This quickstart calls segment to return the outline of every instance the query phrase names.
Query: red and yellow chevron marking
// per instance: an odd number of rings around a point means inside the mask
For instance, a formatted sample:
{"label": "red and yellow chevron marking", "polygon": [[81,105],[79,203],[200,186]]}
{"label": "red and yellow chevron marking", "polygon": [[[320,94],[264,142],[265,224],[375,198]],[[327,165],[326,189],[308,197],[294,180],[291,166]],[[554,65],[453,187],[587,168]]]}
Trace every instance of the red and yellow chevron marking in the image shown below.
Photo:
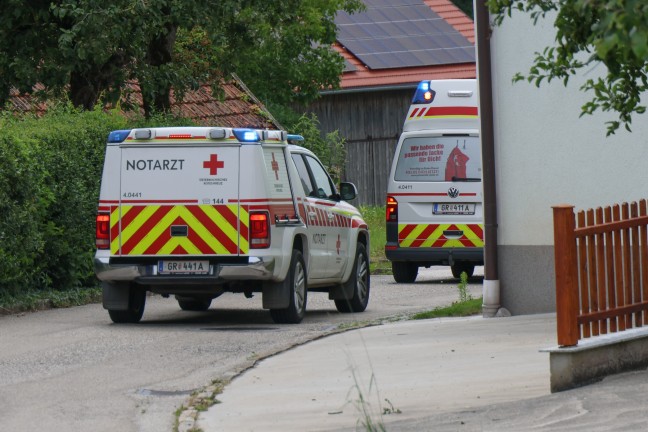
{"label": "red and yellow chevron marking", "polygon": [[[413,248],[428,247],[443,248],[484,247],[483,234],[483,224],[399,224],[398,229],[398,239],[400,247],[409,247]],[[463,231],[463,235],[459,238],[446,238],[443,233],[445,230],[458,230]]]}
{"label": "red and yellow chevron marking", "polygon": [[[247,254],[249,250],[248,238],[249,216],[247,206],[240,206],[236,204],[228,205],[125,205],[112,207],[110,219],[111,231],[111,255],[216,255]],[[171,236],[171,225],[184,225],[188,227],[188,236]]]}

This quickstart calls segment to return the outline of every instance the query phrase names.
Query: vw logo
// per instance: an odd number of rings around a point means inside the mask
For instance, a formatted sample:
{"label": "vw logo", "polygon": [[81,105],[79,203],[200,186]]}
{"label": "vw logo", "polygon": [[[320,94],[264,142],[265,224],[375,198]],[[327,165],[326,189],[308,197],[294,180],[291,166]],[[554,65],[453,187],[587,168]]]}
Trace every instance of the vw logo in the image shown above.
{"label": "vw logo", "polygon": [[449,188],[447,193],[450,198],[455,198],[459,196],[459,190],[453,187]]}

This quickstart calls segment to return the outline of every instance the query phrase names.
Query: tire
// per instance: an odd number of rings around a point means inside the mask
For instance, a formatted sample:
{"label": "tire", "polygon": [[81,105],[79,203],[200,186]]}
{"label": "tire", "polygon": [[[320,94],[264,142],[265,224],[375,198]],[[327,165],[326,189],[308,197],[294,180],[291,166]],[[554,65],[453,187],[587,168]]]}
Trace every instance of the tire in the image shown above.
{"label": "tire", "polygon": [[288,307],[283,309],[271,309],[270,313],[274,322],[280,324],[296,324],[301,322],[305,314],[307,299],[307,277],[305,264],[301,251],[294,249],[292,253],[289,271],[284,283],[288,284],[290,296]]}
{"label": "tire", "polygon": [[394,280],[398,283],[411,283],[415,282],[418,272],[418,267],[416,264],[409,262],[392,262],[392,271]]}
{"label": "tire", "polygon": [[352,287],[353,297],[350,299],[343,299],[335,300],[335,304],[338,311],[342,313],[363,312],[366,308],[368,304],[370,291],[370,280],[369,261],[364,244],[358,242],[357,246],[356,255],[353,268],[352,273],[349,279],[345,284],[348,289],[350,284]]}
{"label": "tire", "polygon": [[136,323],[140,321],[143,315],[146,299],[146,291],[142,289],[137,289],[133,287],[129,287],[129,304],[127,310],[107,310],[112,321],[117,324],[128,323]]}
{"label": "tire", "polygon": [[208,310],[211,304],[212,299],[206,298],[201,298],[183,297],[175,296],[181,309],[185,311],[204,311]]}
{"label": "tire", "polygon": [[461,273],[465,272],[469,278],[473,276],[474,270],[474,264],[467,262],[457,262],[450,267],[454,278],[460,279]]}

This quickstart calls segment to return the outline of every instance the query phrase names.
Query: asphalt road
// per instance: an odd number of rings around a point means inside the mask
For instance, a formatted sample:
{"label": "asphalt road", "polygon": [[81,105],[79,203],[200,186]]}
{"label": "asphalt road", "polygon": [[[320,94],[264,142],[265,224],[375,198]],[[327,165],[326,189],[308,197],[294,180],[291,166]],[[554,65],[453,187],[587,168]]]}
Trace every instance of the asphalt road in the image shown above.
{"label": "asphalt road", "polygon": [[[345,323],[374,322],[405,317],[413,313],[451,304],[458,299],[457,281],[453,279],[448,268],[421,269],[415,284],[395,284],[391,276],[372,276],[371,296],[368,310],[361,314],[340,314],[324,293],[309,293],[306,318],[300,325],[278,325],[273,323],[268,312],[262,309],[260,295],[248,300],[243,295],[225,294],[213,301],[211,309],[205,312],[185,312],[180,310],[175,300],[149,296],[142,322],[134,325],[113,325],[105,311],[97,304],[79,307],[0,317],[0,417],[3,430],[63,431],[121,431],[159,432],[172,430],[176,409],[186,402],[191,393],[217,379],[226,379],[249,367],[258,359],[333,332]],[[479,267],[468,288],[473,296],[481,295],[483,268]]]}

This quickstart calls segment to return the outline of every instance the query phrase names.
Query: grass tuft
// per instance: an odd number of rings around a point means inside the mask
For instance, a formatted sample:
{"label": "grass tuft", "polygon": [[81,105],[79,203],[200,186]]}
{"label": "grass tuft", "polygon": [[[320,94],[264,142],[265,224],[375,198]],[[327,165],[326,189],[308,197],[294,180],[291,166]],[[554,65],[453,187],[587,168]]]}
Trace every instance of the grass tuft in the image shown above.
{"label": "grass tuft", "polygon": [[471,299],[461,302],[455,302],[451,305],[446,307],[437,308],[431,311],[424,312],[415,314],[411,316],[411,319],[426,319],[446,317],[462,317],[476,315],[480,314],[482,311],[482,297]]}

